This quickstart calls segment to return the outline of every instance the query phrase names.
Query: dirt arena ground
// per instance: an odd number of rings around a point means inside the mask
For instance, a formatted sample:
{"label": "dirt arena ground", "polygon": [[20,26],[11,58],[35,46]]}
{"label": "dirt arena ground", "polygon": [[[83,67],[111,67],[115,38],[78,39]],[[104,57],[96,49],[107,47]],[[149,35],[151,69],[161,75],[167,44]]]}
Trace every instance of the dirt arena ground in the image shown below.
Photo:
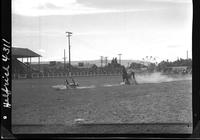
{"label": "dirt arena ground", "polygon": [[[14,134],[23,133],[192,133],[192,80],[184,80],[161,82],[156,82],[152,83],[144,82],[137,85],[120,85],[121,80],[121,76],[99,76],[97,77],[76,77],[75,80],[79,82],[80,87],[86,87],[86,88],[58,90],[52,87],[56,85],[60,85],[64,84],[64,78],[29,79],[13,80],[12,83],[12,129]],[[87,88],[92,86],[92,88]]]}

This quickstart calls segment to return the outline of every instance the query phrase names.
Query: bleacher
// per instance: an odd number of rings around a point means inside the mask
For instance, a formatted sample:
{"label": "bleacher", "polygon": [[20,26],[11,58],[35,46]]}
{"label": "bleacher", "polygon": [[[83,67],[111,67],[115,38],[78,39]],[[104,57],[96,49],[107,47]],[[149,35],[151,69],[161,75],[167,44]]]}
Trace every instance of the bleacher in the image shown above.
{"label": "bleacher", "polygon": [[[26,77],[24,78],[30,77],[31,74],[36,72],[40,70],[33,69],[31,66],[31,58],[36,57],[41,57],[40,55],[36,53],[29,49],[25,48],[18,48],[12,47],[12,74],[13,78],[17,78],[21,76],[22,77]],[[29,58],[30,60],[30,62],[26,62],[24,64],[24,62],[19,60],[19,59],[23,59],[25,58]],[[28,61],[28,59],[26,60]]]}

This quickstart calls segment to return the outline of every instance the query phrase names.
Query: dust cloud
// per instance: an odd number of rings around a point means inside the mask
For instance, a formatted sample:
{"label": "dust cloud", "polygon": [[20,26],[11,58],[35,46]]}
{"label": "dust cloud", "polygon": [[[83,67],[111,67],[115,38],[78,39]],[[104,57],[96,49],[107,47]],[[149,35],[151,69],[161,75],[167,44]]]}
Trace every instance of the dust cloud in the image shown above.
{"label": "dust cloud", "polygon": [[159,72],[154,72],[156,73],[137,74],[139,75],[135,74],[137,75],[135,76],[138,83],[157,83],[168,82],[175,81],[188,80],[192,80],[192,75],[165,75]]}

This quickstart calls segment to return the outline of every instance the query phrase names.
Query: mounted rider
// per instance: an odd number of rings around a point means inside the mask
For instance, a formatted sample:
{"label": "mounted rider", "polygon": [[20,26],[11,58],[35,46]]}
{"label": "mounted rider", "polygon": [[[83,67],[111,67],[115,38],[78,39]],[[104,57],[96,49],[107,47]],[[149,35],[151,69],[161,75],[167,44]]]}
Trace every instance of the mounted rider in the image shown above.
{"label": "mounted rider", "polygon": [[75,81],[70,75],[69,80],[70,78],[72,82],[69,82],[67,78],[66,77],[65,84],[67,89],[71,88],[75,88],[79,86],[79,84],[80,83],[76,82]]}

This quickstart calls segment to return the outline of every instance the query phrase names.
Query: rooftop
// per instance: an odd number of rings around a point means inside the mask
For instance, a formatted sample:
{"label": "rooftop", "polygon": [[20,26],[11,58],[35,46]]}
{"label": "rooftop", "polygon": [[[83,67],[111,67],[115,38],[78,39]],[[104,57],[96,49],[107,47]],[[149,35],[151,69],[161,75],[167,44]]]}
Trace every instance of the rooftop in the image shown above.
{"label": "rooftop", "polygon": [[38,54],[27,48],[20,48],[12,47],[12,56],[17,57],[15,58],[20,58],[35,57],[40,57],[42,56]]}

